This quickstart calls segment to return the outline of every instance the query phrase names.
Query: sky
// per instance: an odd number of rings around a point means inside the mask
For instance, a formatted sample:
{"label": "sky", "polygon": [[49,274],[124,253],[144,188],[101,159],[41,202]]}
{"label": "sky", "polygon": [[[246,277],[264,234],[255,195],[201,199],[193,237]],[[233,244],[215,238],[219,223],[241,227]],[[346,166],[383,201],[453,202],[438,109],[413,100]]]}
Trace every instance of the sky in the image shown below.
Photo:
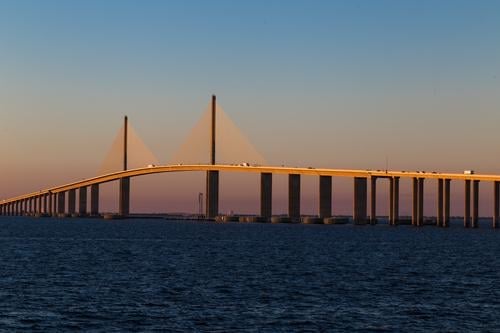
{"label": "sky", "polygon": [[[162,163],[166,163],[176,152],[205,111],[212,94],[216,94],[221,107],[270,164],[278,165],[373,169],[416,170],[461,172],[472,168],[478,173],[500,173],[500,2],[483,0],[278,1],[152,1],[0,0],[0,199],[96,175],[120,129],[123,116],[127,115],[141,139]],[[198,191],[203,191],[203,175],[165,175],[133,181],[132,211],[177,211],[196,210]],[[248,176],[235,191],[239,194],[222,194],[221,210],[256,211],[258,195],[258,178]],[[348,214],[352,209],[352,179],[334,180],[334,211]],[[317,179],[303,179],[303,212],[314,213],[317,205]],[[286,180],[276,177],[275,206],[278,213],[285,209]],[[452,184],[452,213],[460,214],[462,184]],[[112,183],[102,199],[103,208],[111,210],[117,205]],[[429,183],[427,214],[434,212],[433,183]],[[231,188],[233,175],[222,176],[222,190]],[[482,200],[480,213],[487,215],[491,209],[491,200]],[[488,197],[491,191],[489,184],[481,184],[481,197]],[[409,185],[403,185],[402,197],[410,195]],[[403,203],[403,213],[409,213],[409,204]],[[385,197],[385,185],[381,185],[380,196]]]}

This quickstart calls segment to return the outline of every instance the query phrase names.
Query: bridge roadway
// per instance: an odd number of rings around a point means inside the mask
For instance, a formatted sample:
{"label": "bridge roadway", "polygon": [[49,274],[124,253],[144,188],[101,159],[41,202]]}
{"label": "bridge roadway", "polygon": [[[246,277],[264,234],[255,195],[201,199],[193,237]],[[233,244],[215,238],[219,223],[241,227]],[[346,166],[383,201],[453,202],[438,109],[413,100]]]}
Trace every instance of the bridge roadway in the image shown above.
{"label": "bridge roadway", "polygon": [[[347,169],[306,168],[292,167],[195,164],[185,165],[179,164],[139,168],[102,175],[3,200],[0,203],[2,215],[12,215],[19,214],[21,209],[15,205],[23,202],[25,210],[34,210],[25,203],[35,198],[41,199],[38,203],[38,211],[50,211],[52,205],[47,209],[47,202],[42,210],[41,197],[49,196],[50,202],[53,195],[69,193],[69,211],[74,210],[74,202],[75,191],[79,189],[81,197],[80,205],[86,204],[86,193],[81,192],[88,187],[95,188],[99,185],[107,182],[128,180],[133,177],[154,174],[173,172],[205,172],[216,175],[215,186],[215,200],[218,200],[218,172],[229,172],[256,173],[261,174],[261,212],[265,206],[266,215],[270,214],[271,206],[270,197],[272,174],[282,174],[289,175],[289,215],[296,217],[300,214],[300,175],[320,176],[320,207],[320,217],[325,217],[331,214],[331,177],[349,177],[354,178],[354,210],[353,217],[355,221],[366,220],[367,180],[371,180],[372,191],[371,198],[371,222],[376,221],[376,179],[390,179],[390,222],[396,224],[399,214],[399,178],[406,178],[413,179],[413,223],[421,226],[423,219],[423,180],[428,179],[438,179],[438,225],[446,226],[449,218],[449,181],[454,180],[464,181],[466,190],[465,199],[464,226],[477,226],[478,211],[478,190],[479,182],[494,182],[494,199],[493,226],[497,227],[499,210],[500,175],[449,173],[414,171],[365,170]],[[473,210],[471,219],[470,212],[471,188]],[[65,204],[64,199],[59,196],[59,203]],[[35,201],[32,206],[37,206]],[[79,210],[85,212],[85,208]],[[265,186],[268,190],[262,189]]]}

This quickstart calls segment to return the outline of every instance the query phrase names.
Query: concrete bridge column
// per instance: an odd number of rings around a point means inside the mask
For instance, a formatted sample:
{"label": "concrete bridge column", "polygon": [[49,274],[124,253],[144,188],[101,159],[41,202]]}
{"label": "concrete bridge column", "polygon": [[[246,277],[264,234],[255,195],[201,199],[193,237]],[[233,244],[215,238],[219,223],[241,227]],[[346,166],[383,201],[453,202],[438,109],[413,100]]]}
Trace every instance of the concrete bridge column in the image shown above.
{"label": "concrete bridge column", "polygon": [[319,183],[319,217],[321,218],[332,217],[332,176],[320,176]]}
{"label": "concrete bridge column", "polygon": [[496,181],[494,182],[493,183],[494,193],[493,198],[494,196],[494,207],[493,216],[492,227],[494,228],[498,228],[499,226],[500,205],[499,198],[500,200],[500,182]]}
{"label": "concrete bridge column", "polygon": [[418,181],[418,225],[423,227],[424,223],[424,178],[419,178]]}
{"label": "concrete bridge column", "polygon": [[398,177],[394,177],[393,186],[393,225],[397,225],[399,221],[399,182],[400,178]]}
{"label": "concrete bridge column", "polygon": [[42,213],[43,199],[43,195],[41,195],[37,197],[37,202],[38,200],[37,207],[37,213],[41,214]]}
{"label": "concrete bridge column", "polygon": [[98,216],[99,214],[99,184],[94,184],[92,185],[91,186],[90,192],[91,200],[90,215],[93,216]]}
{"label": "concrete bridge column", "polygon": [[472,183],[472,225],[470,225],[474,228],[478,228],[479,224],[479,180],[473,180]]}
{"label": "concrete bridge column", "polygon": [[464,201],[465,199],[464,206],[464,227],[466,228],[470,227],[471,214],[470,211],[470,199],[471,181],[469,180],[465,180],[465,190]]}
{"label": "concrete bridge column", "polygon": [[57,215],[58,209],[57,210],[58,195],[55,193],[52,194],[53,208],[53,215]]}
{"label": "concrete bridge column", "polygon": [[418,224],[418,178],[414,177],[412,180],[412,225],[417,226]]}
{"label": "concrete bridge column", "polygon": [[66,192],[58,192],[57,195],[57,213],[60,214],[64,214],[65,212],[65,200]]}
{"label": "concrete bridge column", "polygon": [[442,179],[438,179],[437,203],[437,226],[440,227],[444,226],[443,202],[444,186],[444,180]]}
{"label": "concrete bridge column", "polygon": [[394,218],[393,214],[394,210],[394,178],[392,177],[390,178],[389,179],[389,225],[394,225]]}
{"label": "concrete bridge column", "polygon": [[270,218],[272,215],[272,173],[261,173],[260,201],[260,215],[265,218]]}
{"label": "concrete bridge column", "polygon": [[32,214],[33,212],[33,198],[29,198],[27,199],[28,201],[28,208],[27,210],[29,214]]}
{"label": "concrete bridge column", "polygon": [[376,185],[377,177],[373,176],[370,179],[370,224],[374,226],[377,222],[376,213],[376,194],[377,190],[376,189]]}
{"label": "concrete bridge column", "polygon": [[215,170],[210,170],[212,171],[207,171],[206,188],[206,215],[208,218],[212,218],[216,217],[219,213],[218,208],[219,198],[219,171]]}
{"label": "concrete bridge column", "polygon": [[74,214],[76,211],[76,190],[74,189],[72,189],[68,191],[68,214]]}
{"label": "concrete bridge column", "polygon": [[292,220],[296,220],[300,219],[301,212],[300,209],[300,198],[301,186],[300,182],[301,178],[300,179],[300,174],[289,174],[288,185],[288,212],[289,216]]}
{"label": "concrete bridge column", "polygon": [[47,204],[48,208],[47,213],[50,215],[52,215],[54,211],[53,210],[53,194],[49,192],[47,196],[48,201]]}
{"label": "concrete bridge column", "polygon": [[45,214],[49,213],[48,212],[48,206],[47,208],[48,202],[48,194],[44,194],[43,197],[43,201],[42,212]]}
{"label": "concrete bridge column", "polygon": [[125,216],[129,215],[130,209],[130,177],[120,178],[119,195],[119,215],[124,216]]}
{"label": "concrete bridge column", "polygon": [[87,187],[82,187],[80,188],[79,189],[79,203],[78,207],[79,215],[82,216],[86,215],[87,213]]}
{"label": "concrete bridge column", "polygon": [[19,209],[18,201],[17,201],[13,203],[14,207],[14,215],[17,216],[18,216],[18,207]]}
{"label": "concrete bridge column", "polygon": [[362,224],[366,223],[367,217],[367,178],[359,177],[354,177],[354,209],[353,216],[354,224]]}

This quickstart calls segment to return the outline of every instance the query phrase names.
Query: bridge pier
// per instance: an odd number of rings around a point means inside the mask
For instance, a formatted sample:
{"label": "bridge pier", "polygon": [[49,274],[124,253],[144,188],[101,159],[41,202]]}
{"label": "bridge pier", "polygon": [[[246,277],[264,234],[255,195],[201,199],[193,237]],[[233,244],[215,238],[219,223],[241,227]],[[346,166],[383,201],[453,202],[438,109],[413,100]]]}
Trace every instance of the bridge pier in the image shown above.
{"label": "bridge pier", "polygon": [[376,185],[377,177],[373,175],[370,179],[370,224],[373,225],[377,224],[376,211],[376,191],[377,193]]}
{"label": "bridge pier", "polygon": [[300,195],[301,189],[300,178],[300,174],[289,174],[288,185],[288,213],[289,217],[293,220],[299,220],[301,215],[300,208]]}
{"label": "bridge pier", "polygon": [[218,215],[219,189],[219,171],[215,170],[210,170],[212,171],[207,171],[206,184],[206,218],[214,218]]}
{"label": "bridge pier", "polygon": [[321,218],[332,217],[332,176],[320,176],[319,183],[319,217]]}
{"label": "bridge pier", "polygon": [[354,177],[354,203],[353,220],[354,224],[365,224],[367,219],[367,178],[361,177]]}
{"label": "bridge pier", "polygon": [[394,208],[393,215],[393,220],[394,218],[393,224],[396,225],[399,223],[399,182],[400,178],[398,177],[394,177],[394,199],[393,210]]}
{"label": "bridge pier", "polygon": [[125,177],[120,179],[119,194],[119,215],[124,216],[128,216],[130,211],[130,179],[129,177]]}
{"label": "bridge pier", "polygon": [[43,196],[41,195],[40,194],[37,198],[38,203],[37,204],[37,212],[35,213],[40,214],[42,213],[43,200]]}
{"label": "bridge pier", "polygon": [[78,211],[80,216],[85,216],[87,213],[87,187],[80,187],[79,190],[79,200]]}
{"label": "bridge pier", "polygon": [[424,220],[424,178],[420,178],[414,177],[413,180],[413,194],[412,199],[413,197],[412,214],[412,225],[417,226],[423,226]]}
{"label": "bridge pier", "polygon": [[66,193],[64,192],[58,192],[57,195],[57,213],[62,215],[65,214],[65,197]]}
{"label": "bridge pier", "polygon": [[478,228],[479,226],[479,180],[473,180],[472,183],[472,228]]}
{"label": "bridge pier", "polygon": [[492,227],[494,228],[498,228],[499,226],[500,205],[499,198],[500,200],[500,182],[494,180],[493,184],[494,196],[493,194],[494,202]]}
{"label": "bridge pier", "polygon": [[442,179],[438,179],[437,202],[437,215],[436,224],[439,228],[440,227],[444,226],[443,201],[444,191],[444,180]]}
{"label": "bridge pier", "polygon": [[45,214],[49,213],[48,212],[48,194],[44,194],[43,197],[43,207],[42,212]]}
{"label": "bridge pier", "polygon": [[57,216],[57,207],[58,199],[58,195],[57,193],[53,193],[52,195],[53,199],[52,202],[53,200],[53,214],[51,215],[56,216]]}
{"label": "bridge pier", "polygon": [[451,180],[449,179],[445,179],[444,182],[444,222],[443,226],[445,227],[449,227],[450,219],[450,186]]}
{"label": "bridge pier", "polygon": [[73,215],[71,214],[75,214],[76,210],[76,190],[74,189],[72,189],[68,191],[68,214]]}
{"label": "bridge pier", "polygon": [[261,173],[260,201],[260,214],[263,218],[267,219],[272,216],[272,173]]}
{"label": "bridge pier", "polygon": [[389,179],[389,222],[388,220],[390,226],[394,225],[394,215],[393,217],[394,209],[394,178],[392,177],[390,178]]}
{"label": "bridge pier", "polygon": [[469,180],[465,180],[465,188],[464,201],[465,199],[464,206],[464,227],[466,228],[470,227],[471,214],[470,211],[470,199],[471,181]]}
{"label": "bridge pier", "polygon": [[52,201],[53,203],[53,197],[52,193],[49,192],[47,195],[48,202],[47,203],[48,207],[48,211],[46,212],[50,215],[53,215],[53,206]]}
{"label": "bridge pier", "polygon": [[92,183],[90,192],[91,196],[91,202],[90,215],[93,216],[98,216],[99,214],[99,184],[93,184]]}

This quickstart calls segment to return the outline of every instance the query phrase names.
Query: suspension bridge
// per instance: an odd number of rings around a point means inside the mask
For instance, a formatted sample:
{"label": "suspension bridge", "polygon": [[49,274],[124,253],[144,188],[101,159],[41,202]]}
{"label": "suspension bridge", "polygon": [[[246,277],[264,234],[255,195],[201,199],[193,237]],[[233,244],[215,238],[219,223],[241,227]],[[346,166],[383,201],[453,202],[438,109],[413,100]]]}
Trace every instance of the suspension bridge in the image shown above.
{"label": "suspension bridge", "polygon": [[[194,129],[184,145],[168,165],[151,164],[145,167],[129,168],[129,143],[130,139],[140,146],[141,142],[129,125],[127,117],[108,157],[103,164],[101,175],[2,200],[0,204],[0,214],[10,216],[27,215],[50,216],[100,216],[99,203],[100,185],[110,182],[119,182],[118,197],[118,216],[127,217],[130,213],[130,179],[151,174],[190,172],[206,172],[205,209],[203,219],[227,221],[233,217],[219,215],[219,172],[260,174],[260,213],[252,220],[262,222],[271,222],[337,223],[341,221],[332,215],[332,177],[347,177],[353,179],[353,207],[352,220],[354,224],[377,224],[377,181],[385,180],[389,182],[389,225],[408,224],[422,226],[427,223],[424,214],[424,185],[426,180],[433,180],[437,185],[437,209],[435,218],[432,223],[440,227],[448,227],[450,222],[450,181],[459,181],[464,183],[464,204],[463,223],[464,227],[478,228],[479,224],[479,186],[481,182],[490,184],[493,194],[492,228],[499,228],[500,202],[500,175],[406,171],[384,170],[352,170],[348,169],[306,168],[266,165],[262,156],[239,134],[234,130],[235,126],[228,126],[229,130],[223,131],[234,145],[225,152],[233,155],[244,151],[244,158],[251,157],[252,164],[246,163],[235,164],[217,163],[216,154],[217,140],[220,136],[217,130],[217,118],[226,116],[217,108],[216,97],[212,96],[211,107]],[[301,176],[315,176],[319,178],[319,202],[317,216],[301,216]],[[273,175],[288,175],[288,216],[273,216]],[[411,179],[412,214],[409,220],[400,216],[400,179]],[[209,163],[193,163],[192,150],[204,151],[209,149]],[[116,159],[116,155],[120,157],[122,166],[121,170],[108,171]],[[154,155],[145,149],[148,160],[155,160]],[[230,120],[226,117],[223,122],[231,124]]]}

